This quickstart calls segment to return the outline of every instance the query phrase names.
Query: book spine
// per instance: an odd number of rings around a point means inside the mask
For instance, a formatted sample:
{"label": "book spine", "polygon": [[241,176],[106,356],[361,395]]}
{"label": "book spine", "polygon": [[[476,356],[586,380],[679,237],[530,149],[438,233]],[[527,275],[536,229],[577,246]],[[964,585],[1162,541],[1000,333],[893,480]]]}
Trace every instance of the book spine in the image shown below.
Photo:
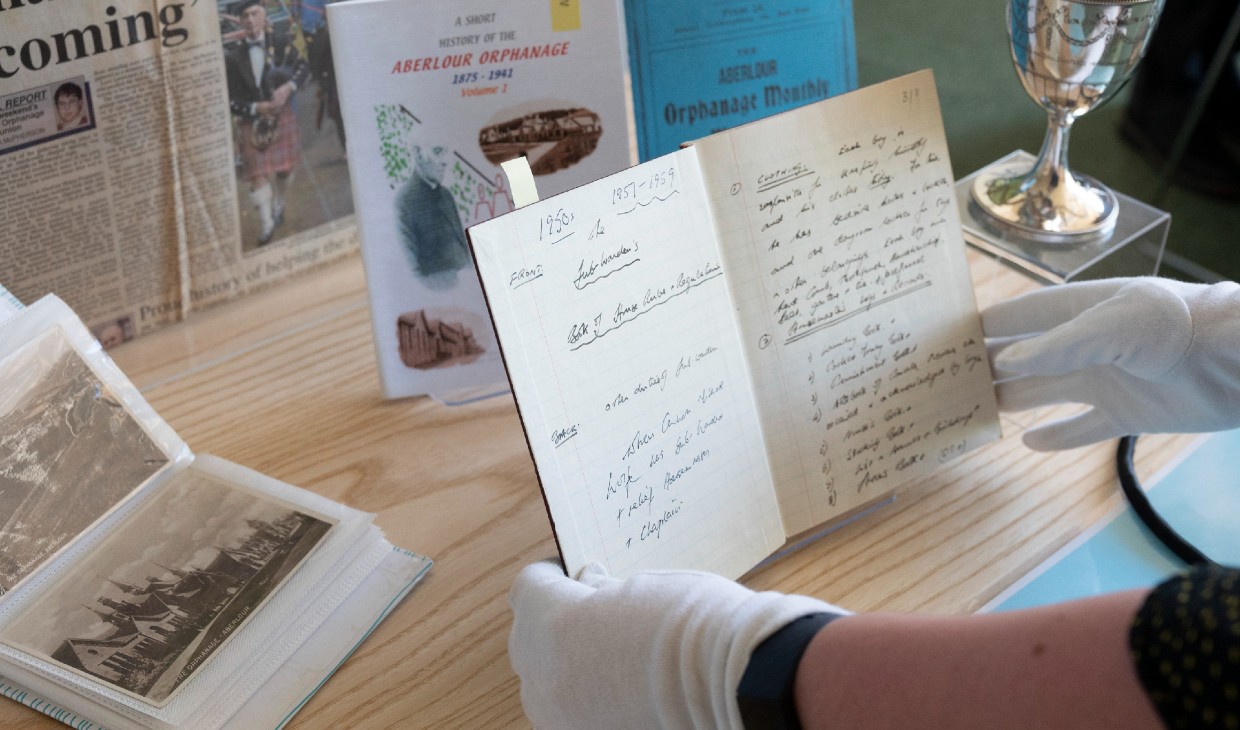
{"label": "book spine", "polygon": [[103,727],[70,711],[37,696],[22,688],[0,681],[0,696],[20,703],[51,718],[78,730],[105,730]]}

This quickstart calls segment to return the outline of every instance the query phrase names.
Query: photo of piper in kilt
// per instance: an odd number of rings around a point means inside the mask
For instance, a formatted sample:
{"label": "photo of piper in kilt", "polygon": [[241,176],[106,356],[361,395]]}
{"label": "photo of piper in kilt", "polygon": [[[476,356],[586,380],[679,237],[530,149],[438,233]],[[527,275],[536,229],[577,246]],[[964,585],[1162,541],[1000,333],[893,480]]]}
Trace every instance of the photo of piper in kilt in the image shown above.
{"label": "photo of piper in kilt", "polygon": [[225,61],[231,110],[236,120],[244,174],[250,186],[249,197],[258,214],[261,226],[258,244],[263,245],[270,242],[277,227],[283,223],[286,191],[301,160],[301,140],[294,108],[294,98],[298,89],[304,86],[310,74],[309,65],[288,37],[271,29],[262,0],[241,0],[229,8],[239,19],[246,35],[225,49]]}

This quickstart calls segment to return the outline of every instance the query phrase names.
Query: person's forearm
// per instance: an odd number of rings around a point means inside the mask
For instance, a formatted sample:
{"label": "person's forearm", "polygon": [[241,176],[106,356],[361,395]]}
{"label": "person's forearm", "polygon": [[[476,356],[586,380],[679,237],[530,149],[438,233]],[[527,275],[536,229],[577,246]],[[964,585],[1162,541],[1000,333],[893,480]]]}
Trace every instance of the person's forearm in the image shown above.
{"label": "person's forearm", "polygon": [[1047,607],[987,615],[939,616],[892,614],[860,614],[835,621],[813,638],[797,670],[796,705],[805,728],[1016,728],[1160,728],[1162,724],[1140,684],[1129,654],[1128,630],[1147,591],[1130,591]]}

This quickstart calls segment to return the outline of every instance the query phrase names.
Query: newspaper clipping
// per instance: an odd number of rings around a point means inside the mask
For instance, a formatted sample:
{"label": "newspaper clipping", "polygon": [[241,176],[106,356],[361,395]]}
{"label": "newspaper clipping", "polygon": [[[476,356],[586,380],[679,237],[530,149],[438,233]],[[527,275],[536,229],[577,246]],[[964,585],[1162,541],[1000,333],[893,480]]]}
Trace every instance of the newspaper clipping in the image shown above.
{"label": "newspaper clipping", "polygon": [[270,285],[296,272],[355,252],[357,239],[322,0],[0,0],[0,280],[20,299],[30,302],[52,291],[73,306],[107,348],[178,319],[199,309]]}

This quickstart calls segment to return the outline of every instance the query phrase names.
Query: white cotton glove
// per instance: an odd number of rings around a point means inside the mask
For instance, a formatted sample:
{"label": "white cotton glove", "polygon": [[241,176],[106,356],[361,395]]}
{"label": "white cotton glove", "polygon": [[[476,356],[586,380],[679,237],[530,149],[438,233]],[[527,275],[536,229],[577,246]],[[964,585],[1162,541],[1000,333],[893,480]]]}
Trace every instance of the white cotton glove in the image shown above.
{"label": "white cotton glove", "polygon": [[600,564],[585,568],[579,581],[567,578],[558,563],[542,562],[526,566],[515,580],[509,595],[514,622],[509,640],[510,662],[521,680],[521,701],[535,728],[740,728],[736,691],[753,649],[764,639],[796,618],[815,613],[848,613],[813,598],[769,592],[757,593],[716,575],[686,571],[641,573],[624,581],[611,578]]}
{"label": "white cotton glove", "polygon": [[1086,412],[1026,431],[1023,442],[1040,451],[1072,448],[1125,435],[1214,431],[1240,426],[1240,286],[1234,282],[1205,285],[1146,277],[1099,280],[1046,288],[994,305],[981,313],[997,383],[996,388],[1000,410],[1016,411],[1060,403],[1079,403],[1094,406]]}

